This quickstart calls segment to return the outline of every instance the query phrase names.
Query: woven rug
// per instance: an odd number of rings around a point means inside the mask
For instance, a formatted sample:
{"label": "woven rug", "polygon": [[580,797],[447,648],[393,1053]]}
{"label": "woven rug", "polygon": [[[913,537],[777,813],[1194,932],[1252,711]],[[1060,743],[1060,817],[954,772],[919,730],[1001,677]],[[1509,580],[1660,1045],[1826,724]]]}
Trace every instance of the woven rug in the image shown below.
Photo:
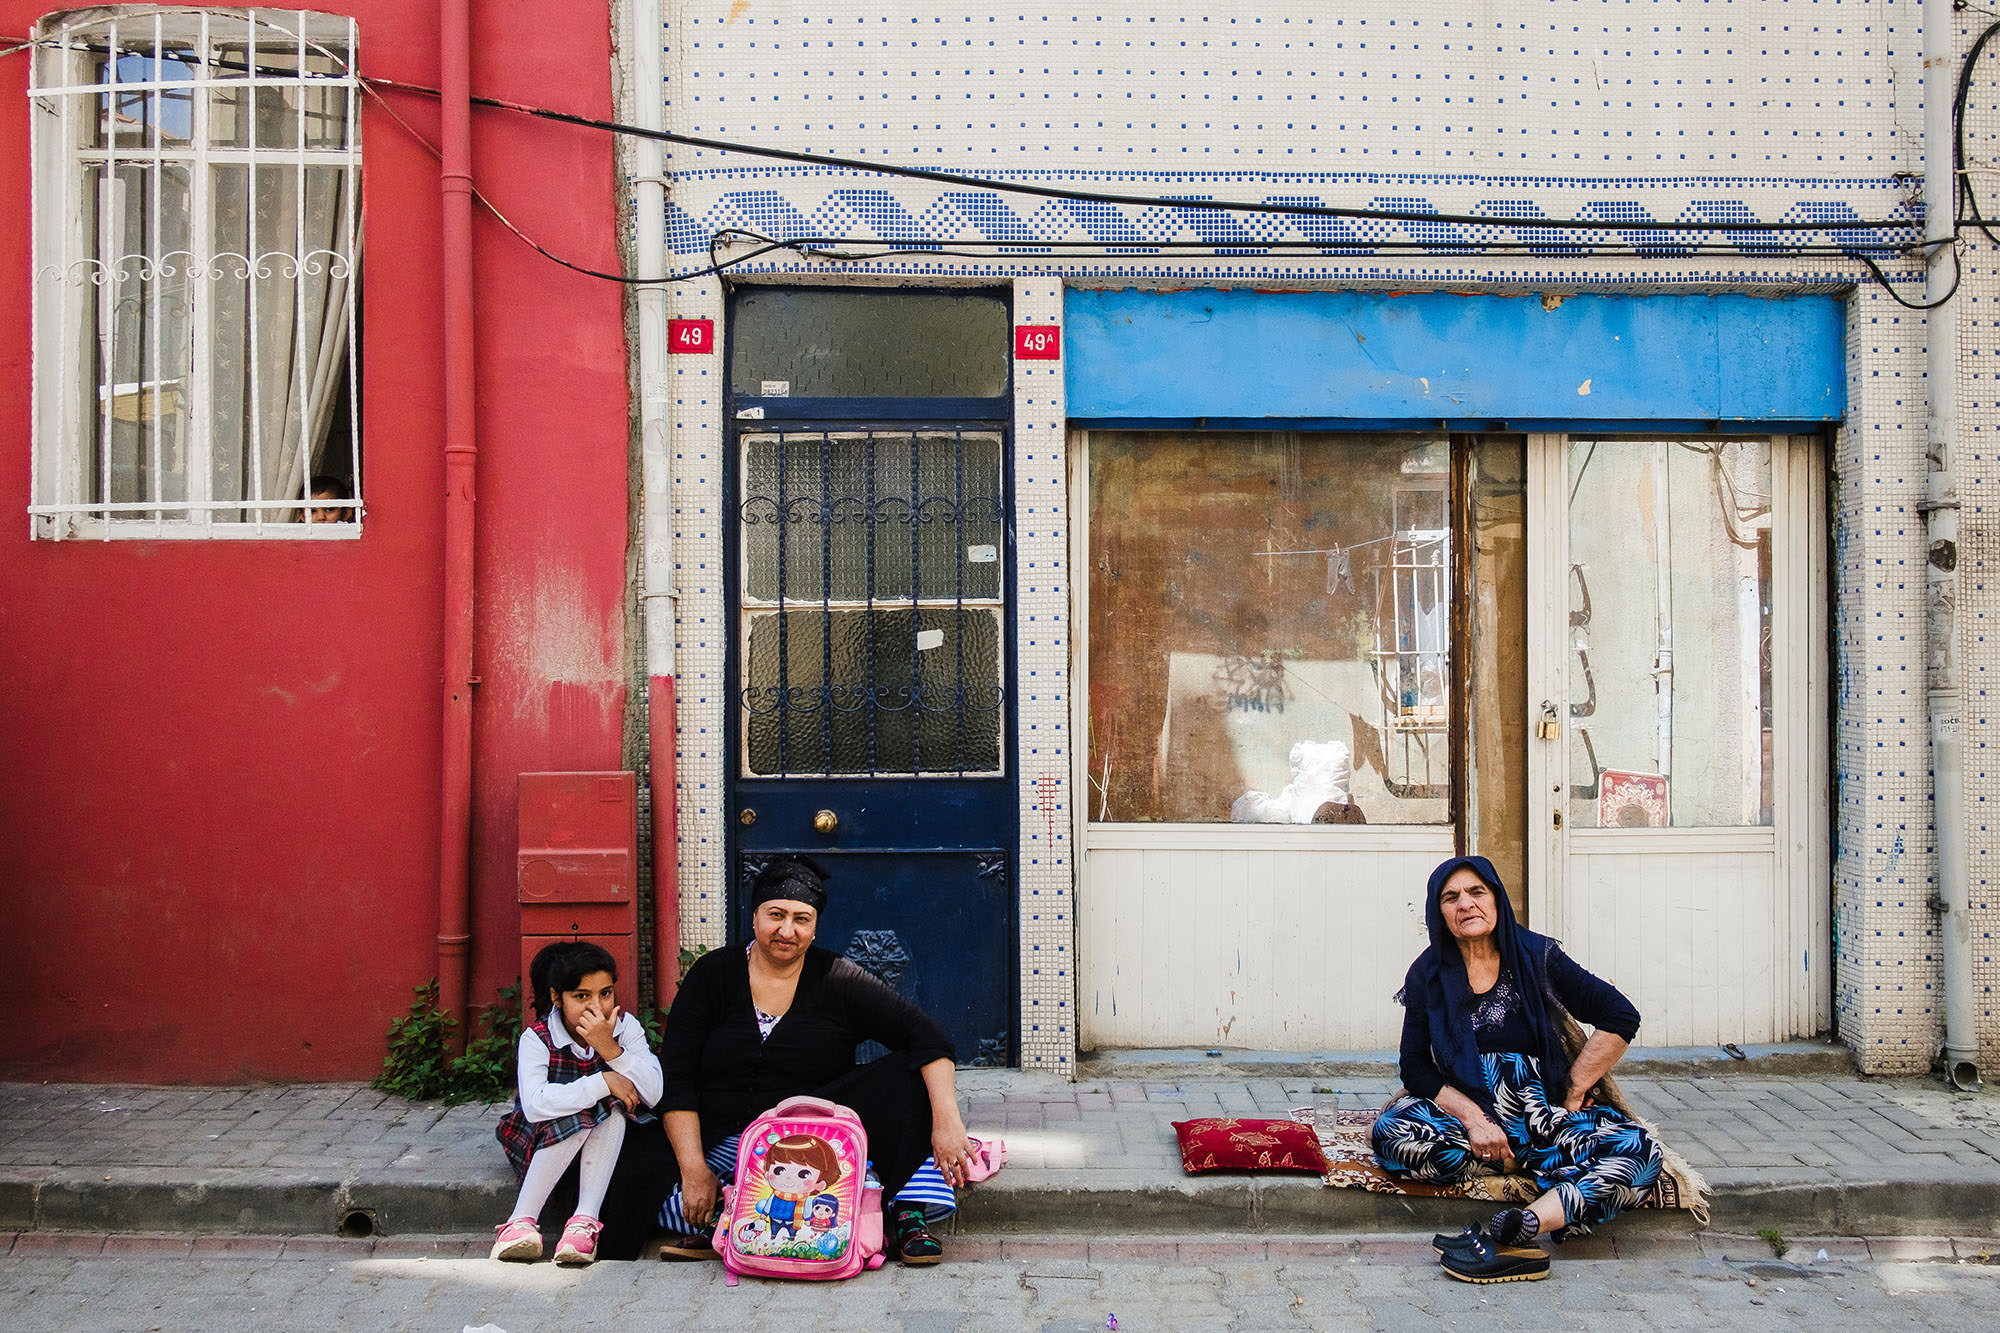
{"label": "woven rug", "polygon": [[[1430,1184],[1393,1177],[1380,1166],[1370,1145],[1370,1132],[1378,1112],[1373,1110],[1341,1110],[1333,1113],[1333,1124],[1322,1123],[1311,1106],[1291,1111],[1293,1121],[1313,1126],[1330,1167],[1324,1177],[1327,1187],[1361,1189],[1376,1193],[1517,1203],[1533,1199],[1539,1192],[1530,1176],[1499,1173],[1482,1167],[1470,1179],[1455,1185]],[[1662,1141],[1664,1168],[1653,1190],[1640,1207],[1686,1210],[1704,1227],[1709,1219],[1707,1183],[1684,1157]],[[1646,1124],[1658,1139],[1658,1129]]]}

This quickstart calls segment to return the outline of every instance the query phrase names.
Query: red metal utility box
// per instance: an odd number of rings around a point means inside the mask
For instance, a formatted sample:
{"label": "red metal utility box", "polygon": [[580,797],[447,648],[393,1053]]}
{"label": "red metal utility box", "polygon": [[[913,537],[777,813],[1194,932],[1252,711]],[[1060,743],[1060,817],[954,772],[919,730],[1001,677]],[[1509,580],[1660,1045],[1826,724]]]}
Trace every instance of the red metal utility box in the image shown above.
{"label": "red metal utility box", "polygon": [[636,791],[634,772],[522,772],[518,787],[518,892],[522,934],[521,975],[525,988],[531,959],[543,947],[558,940],[586,939],[604,946],[617,962],[619,1007],[636,1011],[638,1005]]}

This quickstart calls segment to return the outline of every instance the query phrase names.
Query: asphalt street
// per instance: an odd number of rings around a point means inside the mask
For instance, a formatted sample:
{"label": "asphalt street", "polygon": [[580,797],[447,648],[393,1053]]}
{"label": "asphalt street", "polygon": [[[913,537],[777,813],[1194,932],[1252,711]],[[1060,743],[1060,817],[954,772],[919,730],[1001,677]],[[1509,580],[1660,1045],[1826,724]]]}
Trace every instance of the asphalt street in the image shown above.
{"label": "asphalt street", "polygon": [[719,1265],[607,1264],[580,1271],[461,1258],[246,1249],[233,1255],[172,1257],[142,1252],[83,1256],[19,1251],[0,1259],[0,1323],[13,1330],[304,1330],[391,1329],[532,1333],[536,1330],[730,1328],[821,1330],[1105,1330],[1198,1329],[1701,1329],[1991,1329],[2000,1306],[2000,1265],[1973,1260],[1788,1262],[1761,1258],[1573,1259],[1559,1256],[1552,1277],[1537,1283],[1480,1288],[1450,1281],[1406,1245],[1377,1256],[1194,1262],[987,1259],[912,1271],[893,1267],[844,1283],[725,1283]]}

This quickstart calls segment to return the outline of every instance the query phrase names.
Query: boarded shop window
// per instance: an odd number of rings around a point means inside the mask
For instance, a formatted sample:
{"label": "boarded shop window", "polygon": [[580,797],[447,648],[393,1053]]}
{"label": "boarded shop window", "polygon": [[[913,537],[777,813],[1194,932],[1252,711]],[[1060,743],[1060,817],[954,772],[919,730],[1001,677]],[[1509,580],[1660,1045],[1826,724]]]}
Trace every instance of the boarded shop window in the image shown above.
{"label": "boarded shop window", "polygon": [[1096,432],[1090,437],[1089,817],[1112,822],[1428,824],[1446,822],[1450,808],[1452,510],[1449,443],[1442,437],[1299,433]]}
{"label": "boarded shop window", "polygon": [[40,24],[31,98],[36,176],[35,535],[45,537],[353,536],[360,516],[356,349],[360,153],[352,19],[294,11],[119,7],[67,11]]}
{"label": "boarded shop window", "polygon": [[1722,827],[1772,823],[1772,461],[1769,441],[1573,439],[1569,442],[1571,818],[1574,827]]}

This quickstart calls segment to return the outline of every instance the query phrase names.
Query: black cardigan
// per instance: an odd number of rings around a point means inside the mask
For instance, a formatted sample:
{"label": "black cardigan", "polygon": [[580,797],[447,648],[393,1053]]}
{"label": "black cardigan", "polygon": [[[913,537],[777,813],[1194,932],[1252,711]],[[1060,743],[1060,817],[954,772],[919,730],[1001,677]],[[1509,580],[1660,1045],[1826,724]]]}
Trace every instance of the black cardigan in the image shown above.
{"label": "black cardigan", "polygon": [[[1579,965],[1559,947],[1551,947],[1547,958],[1547,976],[1562,1007],[1583,1023],[1631,1041],[1640,1026],[1640,1013],[1623,993]],[[1400,1052],[1400,1071],[1405,1088],[1416,1097],[1434,1100],[1448,1081],[1433,1057],[1427,1014],[1420,1002],[1406,1005]]]}
{"label": "black cardigan", "polygon": [[731,946],[704,955],[688,970],[665,1021],[660,1053],[665,1085],[658,1110],[698,1112],[704,1148],[742,1131],[752,1120],[786,1098],[819,1090],[854,1069],[856,1047],[873,1039],[906,1060],[912,1071],[937,1059],[953,1059],[956,1051],[945,1033],[927,1014],[850,960],[815,946],[807,951],[794,1000],[767,1039],[759,1040],[745,951]]}

